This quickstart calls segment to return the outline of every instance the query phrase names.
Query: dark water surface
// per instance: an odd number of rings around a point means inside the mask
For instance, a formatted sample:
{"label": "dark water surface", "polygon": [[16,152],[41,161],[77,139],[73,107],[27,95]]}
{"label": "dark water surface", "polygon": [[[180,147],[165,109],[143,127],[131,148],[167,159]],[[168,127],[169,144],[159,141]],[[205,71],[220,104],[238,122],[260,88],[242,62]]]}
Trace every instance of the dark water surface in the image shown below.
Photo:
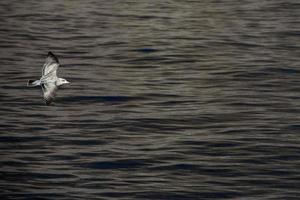
{"label": "dark water surface", "polygon": [[[164,199],[168,200],[201,199],[300,199],[300,9],[299,0],[236,0],[220,1],[216,0],[192,1],[167,0],[111,1],[86,0],[10,1],[0,2],[0,185],[0,199],[36,199],[41,200],[92,199]],[[50,106],[45,106],[41,96],[41,88],[26,88],[27,79],[39,78],[47,51],[53,51],[59,58],[62,65],[58,75],[72,82],[59,90],[56,102]]]}

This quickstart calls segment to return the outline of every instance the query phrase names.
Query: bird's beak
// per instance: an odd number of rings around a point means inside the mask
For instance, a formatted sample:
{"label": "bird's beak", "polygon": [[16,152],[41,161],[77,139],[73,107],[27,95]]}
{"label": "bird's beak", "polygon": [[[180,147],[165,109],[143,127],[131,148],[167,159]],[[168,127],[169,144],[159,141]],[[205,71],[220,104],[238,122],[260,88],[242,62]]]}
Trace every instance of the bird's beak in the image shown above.
{"label": "bird's beak", "polygon": [[71,82],[67,81],[65,82],[68,84]]}

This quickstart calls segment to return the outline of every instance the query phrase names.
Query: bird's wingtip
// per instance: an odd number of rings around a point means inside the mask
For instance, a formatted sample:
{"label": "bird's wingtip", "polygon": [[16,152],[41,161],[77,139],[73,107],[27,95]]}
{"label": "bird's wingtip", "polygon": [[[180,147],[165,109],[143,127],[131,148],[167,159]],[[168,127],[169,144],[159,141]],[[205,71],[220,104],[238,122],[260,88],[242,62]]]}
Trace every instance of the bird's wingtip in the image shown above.
{"label": "bird's wingtip", "polygon": [[45,105],[49,106],[51,104],[52,100],[50,99],[45,99]]}
{"label": "bird's wingtip", "polygon": [[48,53],[48,57],[49,55],[54,56],[54,55],[50,50]]}
{"label": "bird's wingtip", "polygon": [[51,57],[54,61],[58,63],[59,62],[57,57],[50,51],[49,50],[47,57]]}

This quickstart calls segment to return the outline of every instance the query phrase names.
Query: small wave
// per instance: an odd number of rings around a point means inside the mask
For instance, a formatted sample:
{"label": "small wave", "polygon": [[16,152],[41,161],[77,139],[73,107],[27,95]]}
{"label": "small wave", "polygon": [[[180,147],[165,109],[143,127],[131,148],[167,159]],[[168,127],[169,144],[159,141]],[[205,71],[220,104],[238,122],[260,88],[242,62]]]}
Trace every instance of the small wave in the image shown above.
{"label": "small wave", "polygon": [[84,168],[95,169],[116,169],[133,168],[138,168],[148,165],[142,160],[119,160],[115,161],[106,161],[100,162],[102,161],[96,162],[92,162],[80,165]]}
{"label": "small wave", "polygon": [[122,96],[69,96],[71,97],[66,97],[60,98],[60,102],[95,102],[93,103],[102,102],[125,102],[133,100],[135,100],[140,99],[136,97]]}

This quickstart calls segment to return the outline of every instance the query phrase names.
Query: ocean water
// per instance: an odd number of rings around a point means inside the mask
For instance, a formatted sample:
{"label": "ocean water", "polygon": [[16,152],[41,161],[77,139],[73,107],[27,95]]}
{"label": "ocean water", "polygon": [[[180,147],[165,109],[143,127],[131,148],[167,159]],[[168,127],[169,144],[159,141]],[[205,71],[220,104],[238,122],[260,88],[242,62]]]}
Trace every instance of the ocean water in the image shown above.
{"label": "ocean water", "polygon": [[[112,0],[108,1],[86,0],[18,1],[0,1],[0,199],[35,200],[99,200],[120,200],[147,199],[151,200],[222,199],[300,199],[300,5],[298,0],[230,0],[226,1],[212,0],[181,0],[129,1]],[[52,51],[60,60],[59,76],[71,82],[58,90],[56,101],[50,107],[44,104],[40,88],[26,88],[27,80],[41,77],[41,69],[48,51]]]}

